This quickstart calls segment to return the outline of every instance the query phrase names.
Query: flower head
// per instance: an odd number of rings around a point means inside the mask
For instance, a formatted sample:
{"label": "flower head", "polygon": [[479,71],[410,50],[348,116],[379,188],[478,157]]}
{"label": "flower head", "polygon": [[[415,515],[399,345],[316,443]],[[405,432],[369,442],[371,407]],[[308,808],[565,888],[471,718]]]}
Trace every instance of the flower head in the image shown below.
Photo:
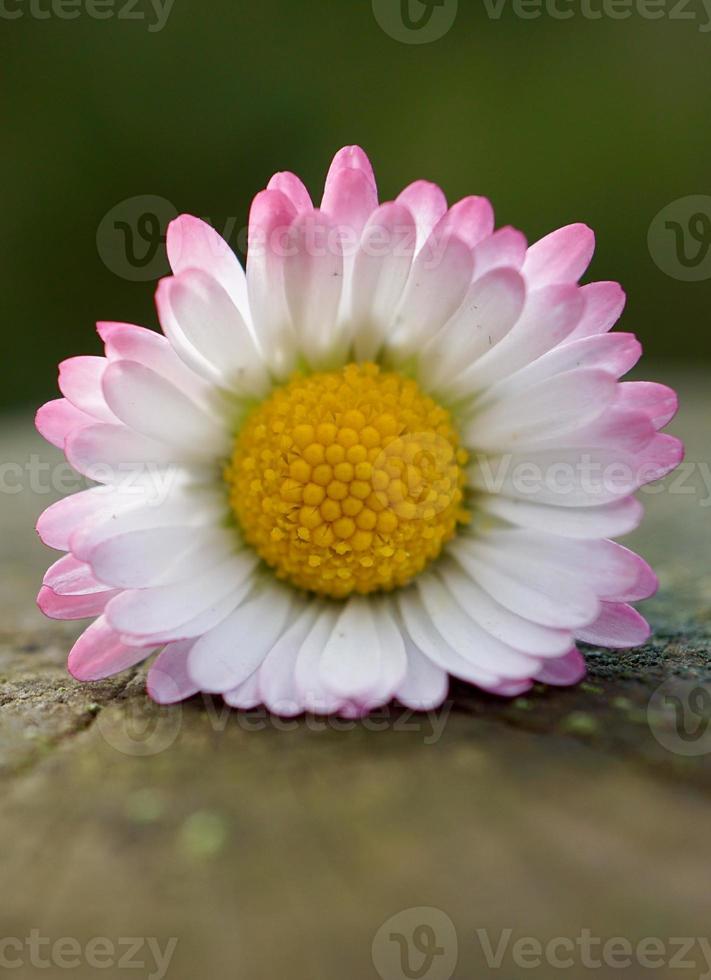
{"label": "flower head", "polygon": [[149,669],[148,692],[163,703],[206,690],[244,709],[262,703],[282,715],[308,710],[356,715],[393,699],[422,710],[442,703],[450,674],[502,695],[523,693],[534,681],[572,684],[585,673],[576,639],[621,648],[647,639],[648,625],[629,603],[652,594],[657,579],[642,558],[609,539],[634,529],[642,514],[633,492],[670,471],[682,457],[679,440],[659,432],[676,411],[676,395],[663,385],[619,380],[637,361],[641,348],[632,334],[609,332],[623,310],[624,294],[615,282],[578,283],[593,253],[593,235],[585,225],[568,225],[529,247],[520,231],[495,227],[489,201],[470,196],[449,208],[438,186],[418,180],[391,202],[379,204],[372,167],[359,147],[346,147],[332,162],[319,210],[295,174],[278,173],[252,203],[246,271],[212,227],[185,214],[169,225],[167,247],[173,275],[159,283],[156,302],[164,336],[131,324],[99,323],[106,357],[75,357],[60,365],[61,397],[38,410],[37,427],[96,486],[50,506],[37,527],[47,545],[68,552],[48,570],[38,602],[48,616],[70,619],[96,617],[69,653],[69,670],[81,681],[115,674],[162,650]]}

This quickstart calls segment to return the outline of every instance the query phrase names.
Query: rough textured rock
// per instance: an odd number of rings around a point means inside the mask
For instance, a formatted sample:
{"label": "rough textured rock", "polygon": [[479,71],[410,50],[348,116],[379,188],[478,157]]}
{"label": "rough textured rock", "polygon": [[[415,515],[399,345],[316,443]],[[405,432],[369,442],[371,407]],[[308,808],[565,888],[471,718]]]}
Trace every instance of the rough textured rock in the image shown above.
{"label": "rough textured rock", "polygon": [[[163,710],[146,700],[141,669],[101,683],[80,686],[65,673],[64,660],[77,626],[49,623],[34,609],[35,586],[51,555],[35,540],[31,524],[52,497],[34,490],[3,494],[0,619],[0,777],[3,781],[0,937],[28,938],[33,928],[49,939],[74,938],[83,952],[71,969],[33,965],[25,946],[15,976],[124,976],[115,954],[113,967],[93,968],[84,955],[91,937],[107,937],[127,956],[129,937],[177,938],[167,977],[354,979],[378,977],[370,947],[381,924],[400,910],[420,906],[440,908],[453,921],[459,941],[458,966],[452,975],[436,955],[429,974],[396,966],[388,967],[386,980],[418,975],[433,978],[588,976],[579,959],[569,969],[521,968],[506,953],[501,970],[488,970],[476,929],[487,929],[495,946],[502,928],[541,940],[580,936],[581,927],[604,939],[708,935],[707,819],[711,752],[703,708],[688,692],[711,689],[711,514],[701,466],[693,466],[686,481],[648,495],[648,521],[630,540],[661,572],[661,594],[645,606],[655,628],[651,643],[630,653],[588,650],[589,678],[573,691],[540,687],[525,697],[505,702],[455,684],[451,702],[435,716],[417,717],[391,709],[361,723],[279,722],[259,712],[239,714],[208,698]],[[683,408],[674,430],[687,441],[689,463],[709,461],[709,396],[701,376],[681,377]],[[5,419],[0,434],[3,461],[57,460],[32,434],[28,419]],[[695,971],[667,964],[657,975],[698,976],[708,969],[696,945],[688,956],[698,964]],[[687,713],[683,724],[657,691],[663,683]],[[132,976],[158,975],[146,945],[133,958],[146,964]],[[388,959],[389,930],[376,941],[375,965]],[[648,977],[650,971],[634,960],[624,977]],[[620,968],[602,964],[597,976],[620,976]],[[13,468],[4,487],[19,479]]]}

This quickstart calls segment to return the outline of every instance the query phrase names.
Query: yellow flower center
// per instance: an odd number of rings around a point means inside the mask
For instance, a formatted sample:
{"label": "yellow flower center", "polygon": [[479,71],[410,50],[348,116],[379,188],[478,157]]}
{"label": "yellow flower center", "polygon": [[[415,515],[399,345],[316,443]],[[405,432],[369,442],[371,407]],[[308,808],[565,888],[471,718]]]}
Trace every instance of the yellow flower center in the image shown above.
{"label": "yellow flower center", "polygon": [[303,589],[331,597],[389,589],[406,584],[440,553],[444,543],[454,535],[457,523],[468,518],[462,507],[466,453],[461,449],[448,411],[420,391],[416,382],[368,363],[348,365],[341,370],[292,379],[251,412],[236,439],[233,455],[224,472],[232,508],[246,538],[277,575]]}

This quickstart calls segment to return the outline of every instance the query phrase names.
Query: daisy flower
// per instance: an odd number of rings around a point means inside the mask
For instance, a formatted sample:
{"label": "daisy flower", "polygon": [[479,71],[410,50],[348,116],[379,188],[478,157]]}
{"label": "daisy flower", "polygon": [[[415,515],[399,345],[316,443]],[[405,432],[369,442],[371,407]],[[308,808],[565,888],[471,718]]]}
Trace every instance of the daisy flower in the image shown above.
{"label": "daisy flower", "polygon": [[654,593],[656,576],[640,557],[609,539],[634,529],[642,514],[633,492],[676,467],[683,453],[678,439],[658,432],[676,412],[676,396],[662,384],[620,381],[642,351],[633,334],[609,332],[623,310],[624,293],[614,282],[577,283],[593,255],[593,233],[583,224],[568,225],[528,247],[523,234],[508,226],[495,231],[490,202],[472,195],[449,207],[439,186],[418,180],[381,205],[372,168],[361,148],[345,147],[332,160],[319,209],[294,173],[277,173],[252,202],[246,270],[214,230],[196,217],[182,215],[168,227],[167,251],[173,274],[158,284],[156,302],[163,335],[128,323],[99,323],[105,357],[73,357],[60,365],[61,398],[40,408],[36,426],[94,486],[51,505],[38,520],[38,532],[46,545],[68,552],[47,571],[38,602],[47,616],[63,619],[95,618],[70,650],[69,669],[77,680],[96,680],[126,669],[160,650],[148,673],[148,692],[159,703],[175,702],[199,692],[220,693],[229,705],[245,709],[261,704],[284,716],[306,711],[357,716],[392,699],[424,711],[444,701],[450,674],[499,695],[518,695],[537,681],[562,685],[576,683],[586,671],[576,640],[612,647],[636,646],[648,638],[648,625],[630,603]]}

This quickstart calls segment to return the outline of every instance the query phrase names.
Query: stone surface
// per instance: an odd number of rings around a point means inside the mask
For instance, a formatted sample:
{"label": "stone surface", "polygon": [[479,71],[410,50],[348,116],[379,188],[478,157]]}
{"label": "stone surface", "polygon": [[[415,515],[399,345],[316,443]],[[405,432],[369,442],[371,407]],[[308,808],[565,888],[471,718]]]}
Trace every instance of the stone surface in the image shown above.
{"label": "stone surface", "polygon": [[[649,518],[629,540],[660,571],[661,593],[644,605],[655,631],[646,647],[625,653],[588,649],[589,678],[573,691],[541,687],[525,697],[505,702],[455,684],[451,701],[436,715],[416,716],[391,709],[357,724],[305,719],[285,724],[264,714],[228,712],[217,699],[199,698],[176,708],[158,708],[145,698],[141,668],[98,684],[78,685],[65,672],[64,661],[78,626],[45,621],[34,607],[34,593],[51,554],[35,538],[31,524],[52,497],[37,481],[37,461],[54,464],[48,475],[69,477],[23,417],[2,423],[2,585],[0,589],[0,835],[0,939],[72,938],[81,952],[67,968],[55,945],[0,947],[18,965],[14,977],[161,976],[148,944],[132,954],[127,939],[178,940],[166,976],[179,980],[198,977],[315,980],[366,980],[384,971],[386,980],[418,975],[428,980],[589,975],[579,948],[567,969],[515,965],[509,944],[499,970],[487,967],[477,930],[486,929],[494,947],[504,929],[545,942],[557,936],[576,940],[584,927],[600,939],[658,937],[672,954],[671,938],[709,935],[707,816],[711,771],[704,692],[711,689],[711,498],[710,394],[702,374],[670,379],[682,388],[682,411],[671,429],[687,441],[687,472],[645,496]],[[443,949],[423,974],[415,947],[403,969],[391,934],[430,924]],[[449,967],[452,939],[432,912],[411,913],[376,935],[387,918],[411,907],[434,907],[449,916],[458,937],[458,965]],[[695,970],[667,962],[655,975],[697,977],[710,969],[697,942],[687,954]],[[612,961],[593,971],[596,976],[648,977],[651,971],[636,957],[621,971]],[[91,937],[104,937],[116,947],[101,968],[91,963]],[[8,492],[22,479],[24,491]]]}

